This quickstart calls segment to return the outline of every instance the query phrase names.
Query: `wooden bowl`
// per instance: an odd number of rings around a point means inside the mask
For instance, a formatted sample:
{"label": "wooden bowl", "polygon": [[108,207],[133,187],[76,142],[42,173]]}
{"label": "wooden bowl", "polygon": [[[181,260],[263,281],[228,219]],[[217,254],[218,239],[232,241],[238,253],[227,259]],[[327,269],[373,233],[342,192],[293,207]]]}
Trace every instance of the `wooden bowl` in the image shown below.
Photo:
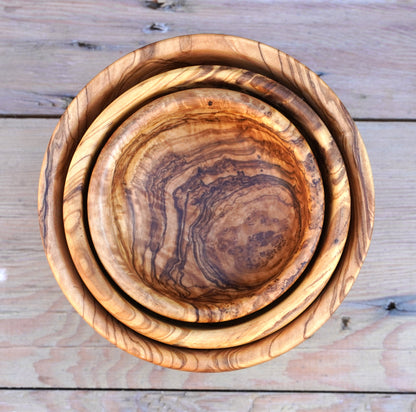
{"label": "wooden bowl", "polygon": [[125,121],[110,139],[100,154],[91,177],[88,195],[88,218],[92,240],[100,260],[115,282],[138,303],[163,316],[187,322],[222,322],[248,315],[274,301],[296,281],[312,257],[319,239],[324,215],[324,194],[319,170],[309,146],[294,126],[274,108],[255,98],[236,91],[207,88],[177,92],[154,100]]}
{"label": "wooden bowl", "polygon": [[[198,348],[216,348],[233,346],[250,342],[273,332],[291,321],[317,296],[329,278],[340,257],[345,242],[349,220],[349,197],[348,182],[341,156],[326,127],[308,105],[283,86],[263,76],[238,69],[202,66],[178,69],[154,77],[132,88],[111,104],[97,118],[85,134],[74,154],[67,176],[63,208],[67,241],[78,272],[89,289],[111,314],[134,330],[165,343]],[[190,325],[172,324],[150,315],[132,304],[109,282],[88,242],[88,232],[81,217],[87,214],[84,209],[86,188],[92,166],[111,129],[110,125],[117,124],[121,114],[127,115],[139,105],[149,99],[149,92],[154,97],[159,93],[185,86],[191,88],[209,85],[219,87],[236,87],[237,83],[240,89],[265,98],[268,102],[285,110],[288,116],[294,118],[321,159],[321,168],[327,188],[326,224],[318,253],[323,259],[315,257],[314,263],[307,271],[298,287],[268,310],[249,320],[229,325],[222,325],[218,328],[201,329]]]}
{"label": "wooden bowl", "polygon": [[[374,191],[370,167],[364,145],[353,121],[338,98],[320,78],[294,59],[280,51],[256,42],[231,36],[213,35],[194,35],[166,40],[135,51],[114,63],[93,79],[73,101],[58,123],[47,150],[42,167],[39,189],[39,214],[42,238],[47,256],[55,277],[69,300],[87,322],[110,341],[138,357],[167,367],[195,371],[217,371],[237,369],[263,362],[285,352],[307,338],[327,320],[349,291],[361,267],[370,242],[374,216]],[[135,84],[168,69],[196,64],[224,64],[251,70],[263,74],[286,86],[307,102],[322,119],[332,134],[344,158],[352,194],[352,216],[350,230],[343,255],[329,282],[318,299],[304,312],[284,328],[254,343],[229,349],[207,350],[182,349],[159,343],[133,331],[109,316],[88,291],[78,275],[66,245],[61,209],[65,177],[73,153],[83,134],[101,111],[115,98]]]}

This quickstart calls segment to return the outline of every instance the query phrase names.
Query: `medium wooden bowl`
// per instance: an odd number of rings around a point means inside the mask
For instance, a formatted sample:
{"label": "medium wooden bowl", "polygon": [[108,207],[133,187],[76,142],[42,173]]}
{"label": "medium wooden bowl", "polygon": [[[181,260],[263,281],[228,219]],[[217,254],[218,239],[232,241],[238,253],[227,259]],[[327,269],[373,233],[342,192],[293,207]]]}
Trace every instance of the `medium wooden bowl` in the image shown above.
{"label": "medium wooden bowl", "polygon": [[[354,124],[341,102],[322,80],[293,58],[277,50],[250,40],[220,35],[194,35],[166,40],[136,51],[117,61],[91,81],[81,93],[76,97],[62,117],[52,137],[43,161],[39,189],[39,215],[43,242],[50,265],[59,284],[70,301],[87,322],[110,341],[138,357],[172,368],[195,371],[217,371],[237,369],[260,363],[279,355],[300,343],[320,327],[339,305],[352,285],[364,260],[370,241],[374,216],[374,191],[370,167],[364,145]],[[352,216],[350,230],[343,255],[330,280],[320,297],[304,312],[288,325],[273,334],[254,343],[230,349],[210,350],[181,349],[159,343],[134,332],[114,319],[109,320],[108,314],[94,299],[79,277],[66,246],[61,207],[65,177],[72,155],[83,134],[98,114],[115,98],[138,82],[168,69],[195,64],[226,64],[264,74],[286,86],[307,102],[320,116],[332,134],[344,158],[352,194]]]}
{"label": "medium wooden bowl", "polygon": [[[350,210],[348,182],[341,156],[324,124],[306,103],[283,86],[263,76],[238,69],[202,66],[178,69],[154,77],[130,89],[111,104],[100,114],[85,134],[74,154],[67,176],[64,200],[64,219],[68,244],[79,274],[91,292],[113,316],[134,330],[165,343],[197,348],[214,348],[235,346],[253,341],[273,332],[291,321],[312,302],[328,280],[341,255],[347,234]],[[84,216],[85,193],[91,168],[113,125],[149,98],[149,93],[154,97],[160,93],[186,86],[190,88],[208,85],[219,87],[231,87],[237,84],[240,89],[265,98],[268,102],[285,110],[288,116],[296,121],[321,159],[321,169],[327,189],[326,223],[317,256],[297,287],[272,307],[252,319],[230,325],[222,325],[218,328],[201,329],[191,325],[172,324],[150,314],[133,305],[112,285],[96,260],[96,255],[88,242],[88,230],[80,216]]]}

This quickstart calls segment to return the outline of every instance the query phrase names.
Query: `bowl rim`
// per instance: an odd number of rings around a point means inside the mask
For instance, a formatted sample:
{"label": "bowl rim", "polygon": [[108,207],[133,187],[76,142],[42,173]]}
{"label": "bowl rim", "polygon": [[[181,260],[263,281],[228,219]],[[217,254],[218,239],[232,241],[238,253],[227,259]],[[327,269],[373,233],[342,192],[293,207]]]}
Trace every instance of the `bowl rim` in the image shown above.
{"label": "bowl rim", "polygon": [[[39,185],[38,205],[41,235],[48,260],[59,285],[73,306],[90,325],[111,342],[138,357],[163,366],[190,371],[221,371],[239,369],[263,362],[284,353],[306,339],[325,323],[342,301],[354,283],[369,247],[374,221],[374,188],[370,164],[363,141],[354,122],[337,96],[318,76],[292,57],[276,49],[255,41],[228,35],[200,34],[177,37],[151,44],[128,54],[106,68],[90,81],[71,103],[56,127],[44,157]],[[62,202],[63,181],[68,165],[62,160],[72,155],[81,134],[97,115],[113,98],[144,78],[149,71],[155,74],[169,67],[192,65],[197,61],[201,64],[224,63],[265,74],[283,84],[306,100],[321,117],[334,137],[344,157],[352,194],[352,216],[349,234],[343,255],[329,282],[321,294],[306,311],[284,328],[254,343],[228,349],[206,350],[182,349],[159,343],[133,332],[114,319],[109,319],[107,313],[89,292],[78,276],[67,250],[62,225],[62,210],[50,206],[55,202]],[[98,89],[102,92],[100,98],[93,95],[93,91]]]}

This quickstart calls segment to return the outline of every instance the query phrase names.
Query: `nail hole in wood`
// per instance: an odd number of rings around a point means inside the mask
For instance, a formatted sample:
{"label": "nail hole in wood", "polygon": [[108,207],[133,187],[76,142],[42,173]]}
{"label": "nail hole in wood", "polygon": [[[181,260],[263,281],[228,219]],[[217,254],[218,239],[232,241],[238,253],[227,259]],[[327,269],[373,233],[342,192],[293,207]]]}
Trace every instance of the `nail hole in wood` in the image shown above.
{"label": "nail hole in wood", "polygon": [[393,301],[389,301],[385,308],[387,311],[391,311],[397,309],[396,303]]}
{"label": "nail hole in wood", "polygon": [[350,329],[349,326],[351,318],[346,316],[344,316],[341,318],[342,326],[342,330],[345,330]]}
{"label": "nail hole in wood", "polygon": [[76,41],[71,44],[73,45],[82,48],[83,48],[90,50],[99,50],[101,47],[98,45],[92,43],[80,41]]}
{"label": "nail hole in wood", "polygon": [[163,23],[157,23],[155,22],[145,27],[144,31],[145,33],[149,33],[157,31],[163,33],[167,32],[169,30],[169,26],[167,24]]}
{"label": "nail hole in wood", "polygon": [[174,1],[170,0],[145,0],[145,6],[149,8],[154,10],[159,9],[172,11],[176,11],[184,6],[185,1],[181,0]]}

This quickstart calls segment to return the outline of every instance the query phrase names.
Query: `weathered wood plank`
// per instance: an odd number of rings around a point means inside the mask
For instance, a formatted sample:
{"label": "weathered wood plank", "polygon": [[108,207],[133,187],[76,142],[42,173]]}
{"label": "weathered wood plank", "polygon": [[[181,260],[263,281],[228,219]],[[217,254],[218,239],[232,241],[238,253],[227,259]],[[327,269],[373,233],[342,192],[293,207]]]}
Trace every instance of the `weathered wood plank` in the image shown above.
{"label": "weathered wood plank", "polygon": [[0,114],[60,114],[85,83],[106,66],[126,53],[151,42],[178,35],[202,32],[227,33],[255,39],[287,52],[300,60],[322,76],[335,91],[355,118],[416,118],[416,102],[409,90],[416,89],[416,30],[416,2],[359,1],[347,2],[320,1],[311,3],[304,0],[290,1],[259,1],[245,0],[231,3],[224,0],[213,2],[197,1],[181,1],[182,6],[175,9],[160,8],[154,9],[147,7],[144,0],[126,0],[115,3],[108,0],[94,0],[69,2],[48,0],[41,3],[29,0],[15,0],[12,5],[5,1],[0,2],[0,54],[1,58],[0,73],[3,83],[0,93]]}
{"label": "weathered wood plank", "polygon": [[[79,388],[130,389],[243,390],[327,391],[379,391],[396,393],[401,392],[414,392],[415,373],[414,366],[415,350],[394,350],[390,349],[376,350],[367,349],[355,350],[338,350],[324,344],[320,334],[314,341],[321,340],[321,347],[315,350],[305,345],[267,363],[249,369],[219,374],[203,374],[169,370],[138,360],[101,341],[101,347],[46,347],[0,348],[2,375],[1,383],[7,388],[14,387],[18,388],[28,384],[28,387],[49,388],[60,387],[74,389]],[[327,329],[326,336],[331,336]]]}
{"label": "weathered wood plank", "polygon": [[237,411],[241,412],[272,411],[279,412],[336,411],[340,412],[361,411],[367,411],[388,412],[392,411],[411,412],[416,410],[416,395],[364,394],[324,393],[269,393],[261,392],[257,393],[237,392],[186,392],[182,391],[174,392],[131,391],[125,392],[112,391],[32,390],[1,390],[0,395],[0,411],[28,411],[32,412],[43,411],[61,411],[66,408],[79,411],[134,411],[146,412],[155,411],[191,412],[204,411]]}
{"label": "weathered wood plank", "polygon": [[167,370],[139,360],[114,347],[94,332],[70,306],[54,281],[43,252],[38,231],[36,207],[37,180],[44,149],[56,123],[56,119],[0,119],[0,292],[0,387],[13,387],[216,389],[368,391],[411,392],[416,390],[416,283],[414,277],[416,242],[416,176],[414,171],[416,123],[384,123],[362,122],[358,124],[368,149],[373,168],[377,199],[376,225],[372,245],[361,273],[350,294],[332,318],[310,339],[292,351],[270,362],[245,370],[221,374],[196,374]]}

